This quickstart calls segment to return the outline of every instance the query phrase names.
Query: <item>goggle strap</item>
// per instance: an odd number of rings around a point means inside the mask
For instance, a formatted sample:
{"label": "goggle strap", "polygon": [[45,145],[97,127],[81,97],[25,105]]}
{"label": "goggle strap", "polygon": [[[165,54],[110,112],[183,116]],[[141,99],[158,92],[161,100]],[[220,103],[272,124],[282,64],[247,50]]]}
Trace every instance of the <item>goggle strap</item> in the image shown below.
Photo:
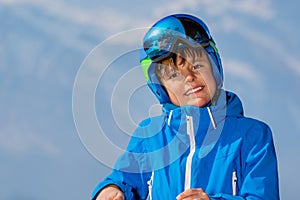
{"label": "goggle strap", "polygon": [[150,66],[152,62],[150,58],[146,57],[148,58],[146,58],[141,61],[141,64],[144,76],[147,82],[149,82],[149,78],[148,71]]}

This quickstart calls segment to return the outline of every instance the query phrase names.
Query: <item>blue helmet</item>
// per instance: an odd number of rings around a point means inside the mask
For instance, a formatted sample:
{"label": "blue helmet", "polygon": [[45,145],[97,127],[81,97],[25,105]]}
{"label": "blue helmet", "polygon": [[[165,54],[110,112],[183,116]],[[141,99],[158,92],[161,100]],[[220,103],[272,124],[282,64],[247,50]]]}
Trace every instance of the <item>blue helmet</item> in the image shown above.
{"label": "blue helmet", "polygon": [[223,84],[223,71],[220,57],[214,41],[205,23],[201,20],[191,15],[183,14],[174,14],[163,18],[154,24],[148,31],[144,37],[143,42],[143,48],[140,54],[140,60],[145,78],[149,87],[158,99],[161,104],[170,103],[170,100],[165,90],[164,90],[155,74],[155,70],[157,63],[171,56],[177,46],[182,41],[191,45],[201,45],[206,51],[211,61],[214,76],[217,83],[218,89],[221,89]]}

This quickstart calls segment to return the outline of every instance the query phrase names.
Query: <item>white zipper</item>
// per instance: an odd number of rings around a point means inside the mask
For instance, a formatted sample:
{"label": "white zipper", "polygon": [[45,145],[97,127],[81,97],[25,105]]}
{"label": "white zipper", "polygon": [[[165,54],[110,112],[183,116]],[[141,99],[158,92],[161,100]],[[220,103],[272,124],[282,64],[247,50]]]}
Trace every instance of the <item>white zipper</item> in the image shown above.
{"label": "white zipper", "polygon": [[232,174],[232,195],[235,196],[236,196],[236,192],[237,182],[237,177],[236,172],[235,170]]}
{"label": "white zipper", "polygon": [[192,163],[192,159],[195,152],[195,137],[194,133],[193,120],[192,116],[186,116],[187,128],[187,134],[189,135],[190,143],[190,152],[187,158],[186,165],[185,182],[185,190],[190,189],[191,185],[191,178],[192,174],[191,173]]}
{"label": "white zipper", "polygon": [[149,200],[152,200],[152,191],[154,176],[154,171],[152,171],[152,173],[151,177],[149,181],[147,181],[148,187],[149,192],[148,197]]}

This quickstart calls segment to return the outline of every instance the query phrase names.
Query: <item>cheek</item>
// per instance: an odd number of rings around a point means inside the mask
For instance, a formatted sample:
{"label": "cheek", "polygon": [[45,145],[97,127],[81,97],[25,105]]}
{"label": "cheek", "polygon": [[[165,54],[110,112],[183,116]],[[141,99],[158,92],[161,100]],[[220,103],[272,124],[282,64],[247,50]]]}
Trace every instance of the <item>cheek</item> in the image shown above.
{"label": "cheek", "polygon": [[164,86],[170,99],[173,104],[178,105],[179,105],[179,102],[181,98],[182,100],[183,89],[182,85],[177,84],[173,82],[174,83],[168,83],[164,84]]}
{"label": "cheek", "polygon": [[208,91],[210,96],[213,97],[216,91],[217,85],[214,77],[212,73],[212,71],[207,69],[207,70],[200,72],[200,77],[198,78],[203,80],[201,81],[204,81],[206,86],[207,86]]}
{"label": "cheek", "polygon": [[217,86],[216,83],[216,82],[213,76],[212,75],[205,78],[207,79],[205,81],[208,86],[209,92],[210,92],[210,96],[213,97],[216,91]]}
{"label": "cheek", "polygon": [[178,92],[180,89],[180,85],[175,82],[177,81],[166,81],[162,82],[162,83],[164,87],[167,91],[169,93],[174,93],[174,94],[178,93]]}
{"label": "cheek", "polygon": [[169,96],[173,95],[171,96],[177,96],[182,93],[182,87],[178,87],[180,86],[176,84],[168,84],[170,85],[165,85],[165,87],[167,91],[167,92],[169,95]]}

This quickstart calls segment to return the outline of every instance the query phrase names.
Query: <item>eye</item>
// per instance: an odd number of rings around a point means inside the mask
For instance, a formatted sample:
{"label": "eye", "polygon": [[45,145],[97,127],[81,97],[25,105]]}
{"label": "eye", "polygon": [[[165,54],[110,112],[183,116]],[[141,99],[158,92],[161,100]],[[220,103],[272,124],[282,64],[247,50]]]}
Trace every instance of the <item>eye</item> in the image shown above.
{"label": "eye", "polygon": [[179,73],[178,72],[174,72],[169,74],[169,79],[173,79],[178,77],[179,75]]}
{"label": "eye", "polygon": [[196,64],[198,65],[194,65],[192,68],[193,70],[197,70],[203,67],[202,65]]}

